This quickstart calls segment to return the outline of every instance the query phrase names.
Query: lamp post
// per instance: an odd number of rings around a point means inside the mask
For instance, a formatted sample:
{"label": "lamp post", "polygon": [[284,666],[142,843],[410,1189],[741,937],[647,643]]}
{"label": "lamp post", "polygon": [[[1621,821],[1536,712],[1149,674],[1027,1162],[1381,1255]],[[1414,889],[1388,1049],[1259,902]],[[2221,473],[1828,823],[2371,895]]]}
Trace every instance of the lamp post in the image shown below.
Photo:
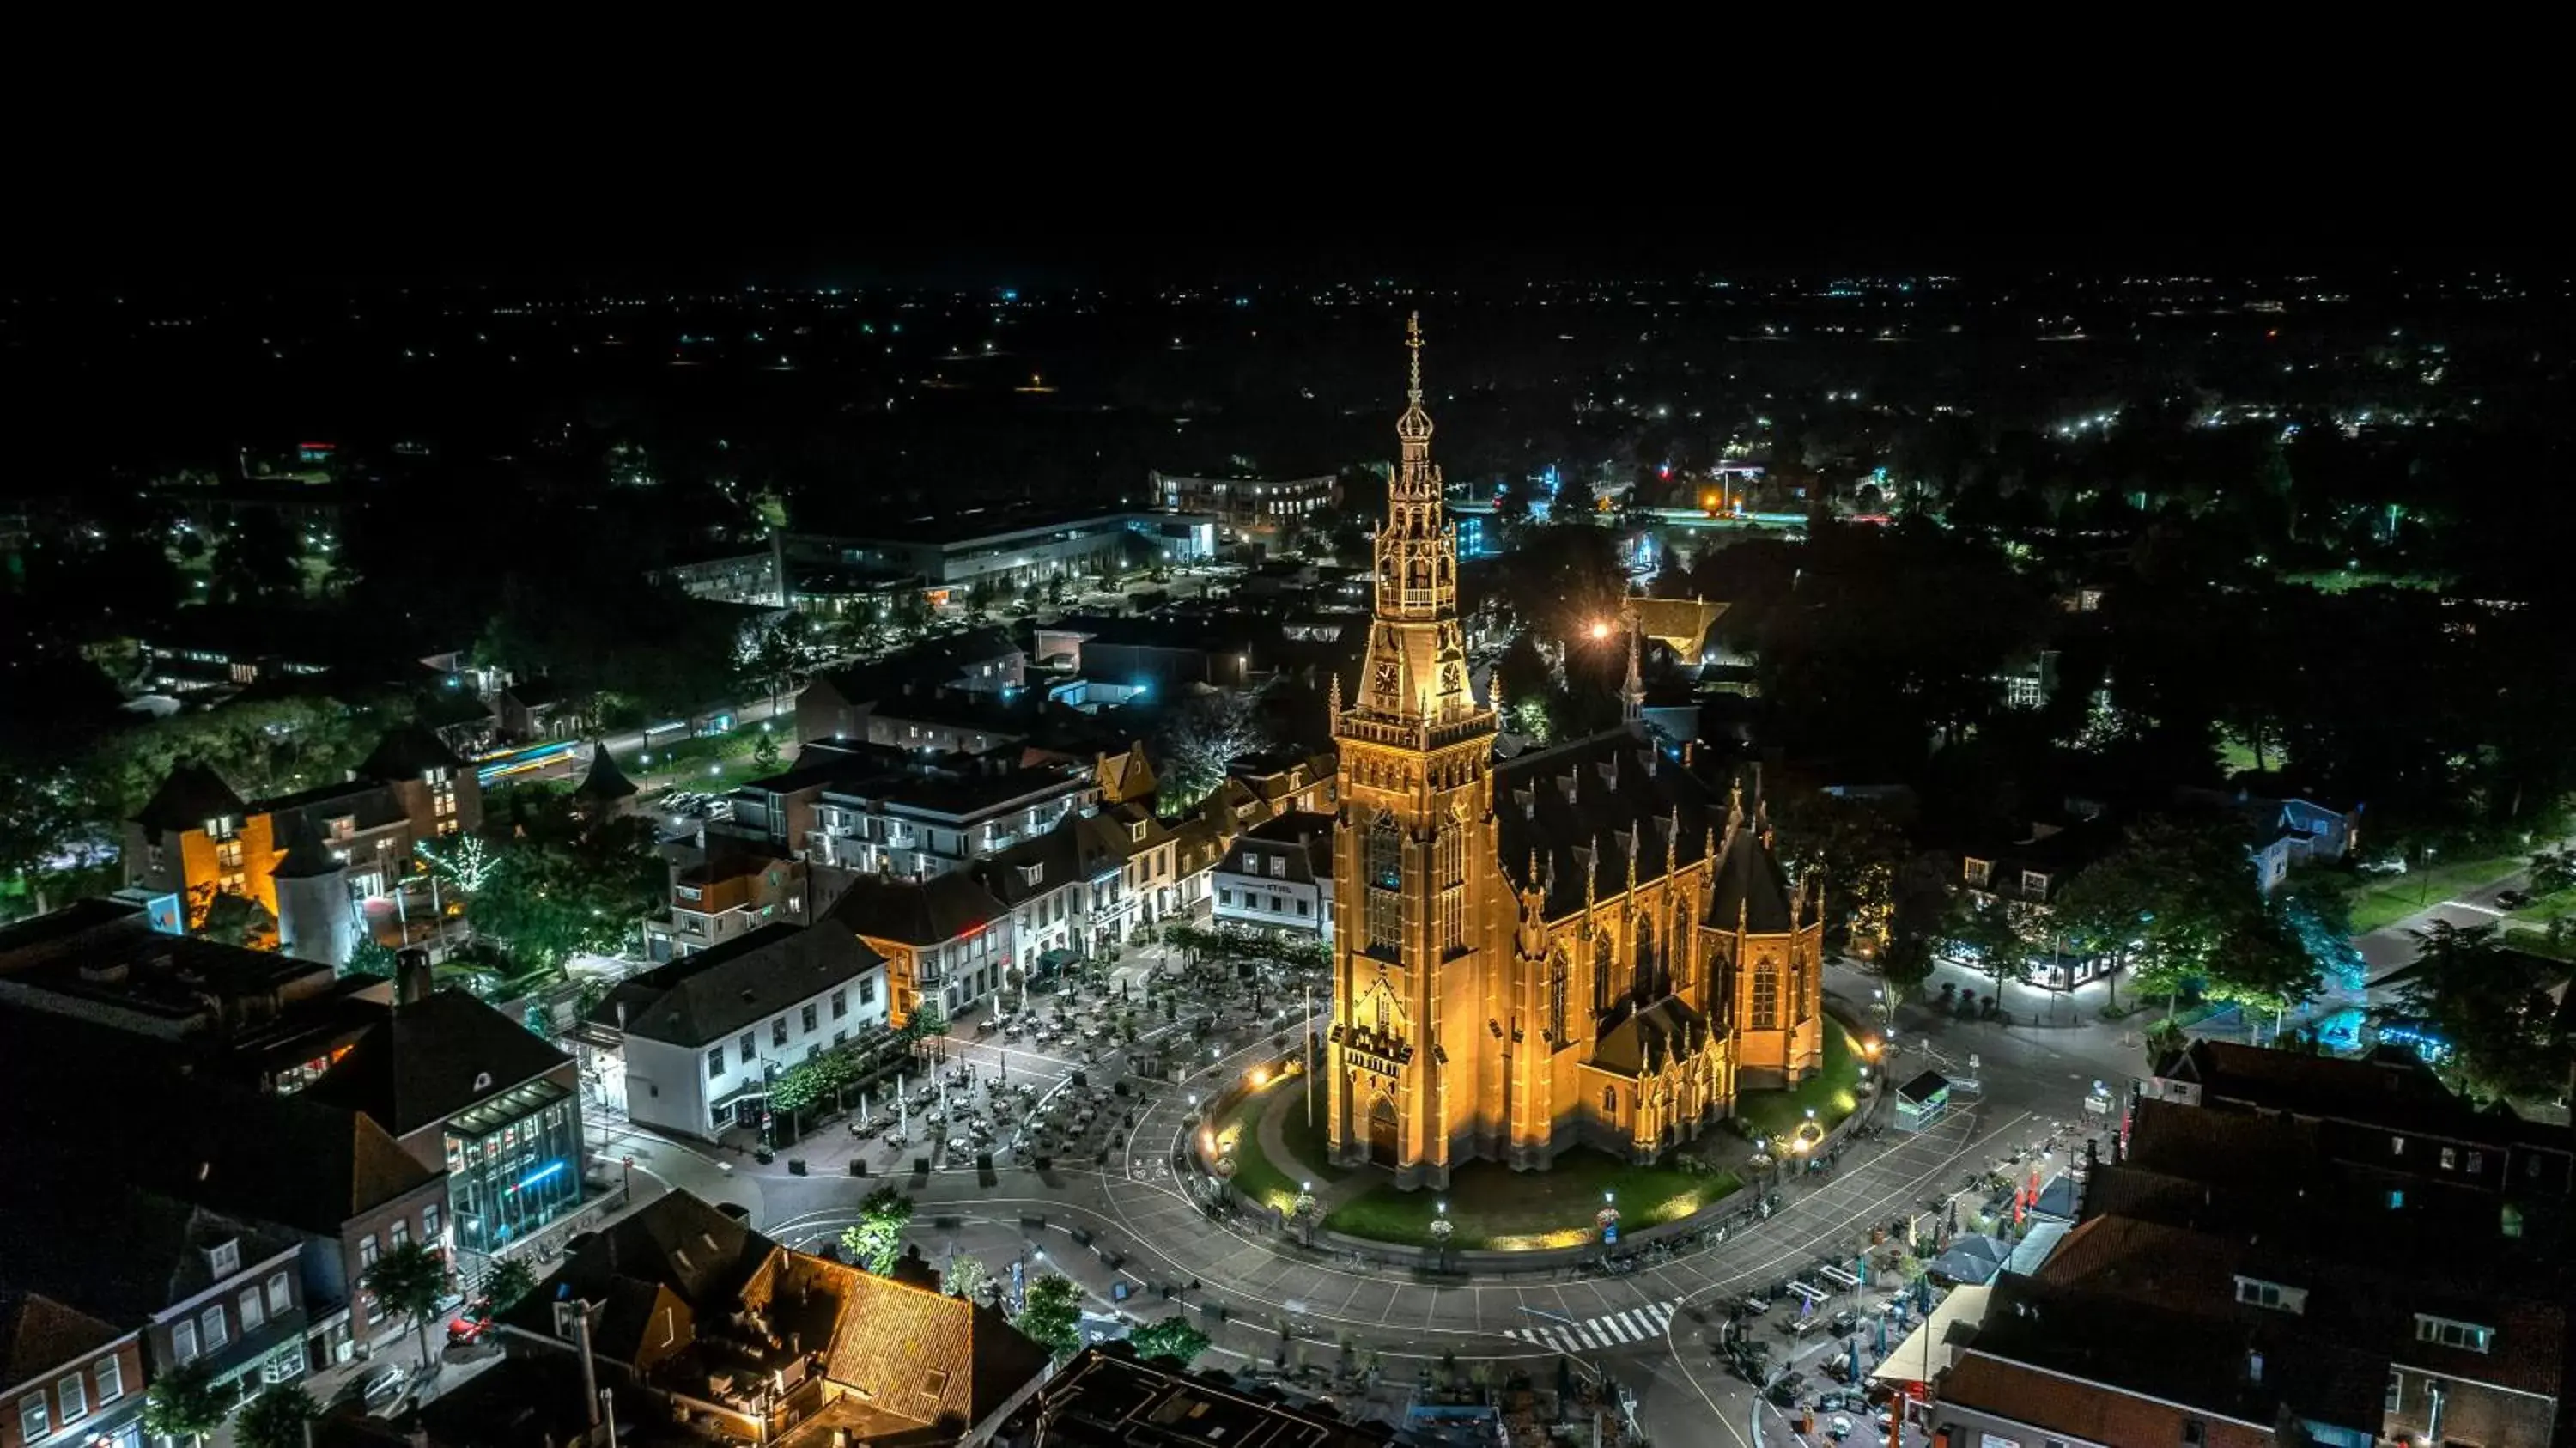
{"label": "lamp post", "polygon": [[1435,1219],[1429,1228],[1435,1250],[1435,1266],[1446,1269],[1448,1246],[1455,1226],[1446,1215],[1446,1199],[1435,1202]]}

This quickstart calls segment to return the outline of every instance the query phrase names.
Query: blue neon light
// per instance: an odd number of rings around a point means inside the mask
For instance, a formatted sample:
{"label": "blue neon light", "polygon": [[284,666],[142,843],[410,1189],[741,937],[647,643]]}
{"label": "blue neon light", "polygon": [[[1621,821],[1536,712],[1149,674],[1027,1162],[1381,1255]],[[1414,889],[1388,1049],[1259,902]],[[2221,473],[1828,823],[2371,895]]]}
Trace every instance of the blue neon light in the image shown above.
{"label": "blue neon light", "polygon": [[566,1162],[559,1159],[535,1171],[509,1190],[517,1193],[565,1170]]}

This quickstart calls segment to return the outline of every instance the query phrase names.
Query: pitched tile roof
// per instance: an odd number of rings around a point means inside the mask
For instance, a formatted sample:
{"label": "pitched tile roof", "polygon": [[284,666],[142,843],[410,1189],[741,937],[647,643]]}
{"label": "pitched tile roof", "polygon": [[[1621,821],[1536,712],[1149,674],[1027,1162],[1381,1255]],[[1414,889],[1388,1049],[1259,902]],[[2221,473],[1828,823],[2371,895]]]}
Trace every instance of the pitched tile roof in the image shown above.
{"label": "pitched tile roof", "polygon": [[95,1352],[130,1332],[43,1295],[14,1285],[0,1287],[0,1390],[52,1376],[54,1371]]}
{"label": "pitched tile roof", "polygon": [[462,769],[462,762],[432,730],[414,724],[396,728],[385,733],[357,771],[363,777],[378,781],[417,780],[429,771],[441,768]]}
{"label": "pitched tile roof", "polygon": [[625,980],[588,1015],[593,1023],[619,1027],[628,1035],[694,1048],[727,1038],[745,1027],[884,966],[884,957],[845,927],[822,922],[808,927],[780,922]]}
{"label": "pitched tile roof", "polygon": [[1705,1018],[1678,997],[1667,997],[1631,1014],[1600,1036],[1589,1064],[1630,1078],[1658,1070],[1669,1060],[1704,1046],[1709,1038]]}
{"label": "pitched tile roof", "polygon": [[301,1094],[364,1112],[399,1138],[441,1122],[481,1101],[566,1066],[571,1059],[515,1021],[465,991],[436,991],[420,1001],[386,1007],[384,1018],[367,1030],[341,1059]]}
{"label": "pitched tile roof", "polygon": [[269,1260],[295,1246],[295,1238],[278,1229],[262,1229],[176,1199],[124,1185],[28,1180],[22,1171],[9,1205],[0,1207],[0,1280],[37,1290],[110,1323],[137,1323],[216,1284],[207,1253],[226,1242],[237,1242],[242,1268]]}
{"label": "pitched tile roof", "polygon": [[980,928],[1005,914],[1002,906],[981,884],[963,872],[952,872],[921,882],[869,876],[857,879],[826,913],[827,919],[858,935],[916,946],[938,945]]}
{"label": "pitched tile roof", "polygon": [[783,1293],[804,1282],[835,1294],[841,1304],[824,1373],[833,1381],[865,1393],[876,1407],[928,1424],[950,1418],[961,1426],[976,1424],[1000,1409],[1049,1367],[1049,1351],[1009,1325],[997,1309],[801,1254],[781,1253],[771,1272]]}
{"label": "pitched tile roof", "polygon": [[220,776],[204,765],[185,762],[176,765],[133,819],[155,831],[176,833],[202,829],[208,820],[219,817],[243,818],[248,812],[244,802]]}

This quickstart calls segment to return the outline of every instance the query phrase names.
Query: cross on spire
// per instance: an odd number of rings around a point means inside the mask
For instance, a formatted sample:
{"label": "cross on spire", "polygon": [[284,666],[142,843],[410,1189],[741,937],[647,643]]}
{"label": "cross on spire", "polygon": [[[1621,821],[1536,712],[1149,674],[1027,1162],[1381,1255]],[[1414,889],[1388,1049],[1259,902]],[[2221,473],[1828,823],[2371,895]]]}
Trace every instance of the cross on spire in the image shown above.
{"label": "cross on spire", "polygon": [[1409,401],[1418,407],[1422,400],[1421,361],[1421,350],[1424,345],[1417,311],[1409,315],[1407,345],[1410,352],[1410,374]]}

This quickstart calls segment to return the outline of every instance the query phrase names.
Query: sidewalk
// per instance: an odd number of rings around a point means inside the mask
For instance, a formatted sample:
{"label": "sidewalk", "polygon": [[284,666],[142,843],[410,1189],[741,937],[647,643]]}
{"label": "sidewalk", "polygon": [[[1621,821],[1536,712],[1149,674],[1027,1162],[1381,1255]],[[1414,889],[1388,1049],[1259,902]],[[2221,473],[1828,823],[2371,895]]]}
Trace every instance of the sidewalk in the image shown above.
{"label": "sidewalk", "polygon": [[[1317,1221],[1343,1204],[1380,1184],[1384,1174],[1365,1170],[1348,1170],[1337,1180],[1287,1147],[1282,1120],[1282,1110],[1303,1111],[1302,1096],[1276,1095],[1264,1104],[1257,1123],[1256,1136],[1261,1153],[1281,1170],[1292,1173],[1302,1182],[1313,1182],[1311,1192],[1318,1204]],[[1305,1084],[1302,1079],[1293,1083],[1302,1090]]]}

